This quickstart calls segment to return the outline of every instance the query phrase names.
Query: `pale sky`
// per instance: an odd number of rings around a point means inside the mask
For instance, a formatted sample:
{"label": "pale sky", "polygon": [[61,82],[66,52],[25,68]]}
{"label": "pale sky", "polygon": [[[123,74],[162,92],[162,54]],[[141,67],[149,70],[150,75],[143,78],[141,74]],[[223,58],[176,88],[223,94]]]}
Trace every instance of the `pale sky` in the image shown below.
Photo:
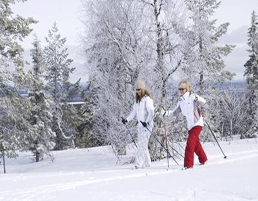
{"label": "pale sky", "polygon": [[[78,66],[83,64],[82,56],[78,56],[80,49],[80,36],[83,32],[83,26],[80,20],[82,5],[83,0],[29,0],[24,3],[19,3],[14,7],[13,11],[18,14],[22,15],[24,17],[32,17],[40,22],[32,27],[34,29],[33,33],[36,33],[43,44],[44,42],[49,30],[53,25],[54,22],[56,22],[62,37],[65,37],[67,40],[66,44],[73,53],[69,55],[74,59],[73,65]],[[229,56],[225,60],[227,67],[230,71],[235,72],[238,76],[234,79],[243,80],[244,67],[243,66],[248,59],[247,46],[247,32],[251,22],[251,14],[254,9],[258,14],[258,0],[222,0],[219,8],[217,9],[213,18],[218,20],[217,26],[222,23],[229,22],[230,24],[227,34],[219,40],[224,43],[238,45]],[[76,77],[82,77],[83,80],[87,79],[87,74],[86,70],[77,68],[72,78],[76,80]],[[33,34],[24,41],[24,49],[31,49],[32,47],[31,43],[33,38]]]}
{"label": "pale sky", "polygon": [[25,38],[23,45],[25,49],[25,57],[30,58],[29,54],[30,54],[29,50],[33,48],[32,45],[35,33],[43,45],[45,43],[45,39],[48,35],[48,32],[52,27],[55,21],[56,23],[62,38],[66,38],[66,45],[68,48],[69,54],[69,58],[74,59],[70,67],[77,67],[71,76],[71,81],[74,82],[81,78],[84,84],[88,78],[86,69],[82,67],[85,61],[82,56],[82,49],[80,45],[80,37],[83,31],[83,25],[80,20],[80,16],[82,7],[82,0],[28,0],[25,2],[16,4],[13,9],[13,12],[20,15],[24,17],[32,17],[39,22],[33,26],[32,24],[33,31],[29,36]]}
{"label": "pale sky", "polygon": [[230,24],[228,31],[228,33],[221,38],[221,42],[225,43],[230,44],[236,45],[235,49],[225,58],[225,62],[228,69],[238,75],[233,79],[238,80],[244,80],[243,74],[245,69],[244,65],[249,58],[246,50],[250,48],[247,45],[247,35],[248,29],[251,25],[251,14],[254,10],[258,15],[258,0],[222,0],[220,6],[215,13],[214,18],[218,20],[218,24],[229,22]]}
{"label": "pale sky", "polygon": [[[13,8],[14,13],[18,13],[24,17],[32,17],[40,22],[30,27],[34,29],[33,33],[36,33],[41,40],[45,42],[44,38],[48,35],[48,30],[52,28],[54,22],[56,22],[60,32],[62,36],[67,38],[66,44],[71,45],[76,45],[80,42],[78,37],[83,29],[82,23],[80,21],[79,16],[81,12],[82,6],[81,0],[28,0],[23,3],[19,3]],[[31,46],[30,42],[25,42],[25,48]],[[32,39],[29,37],[30,41]]]}

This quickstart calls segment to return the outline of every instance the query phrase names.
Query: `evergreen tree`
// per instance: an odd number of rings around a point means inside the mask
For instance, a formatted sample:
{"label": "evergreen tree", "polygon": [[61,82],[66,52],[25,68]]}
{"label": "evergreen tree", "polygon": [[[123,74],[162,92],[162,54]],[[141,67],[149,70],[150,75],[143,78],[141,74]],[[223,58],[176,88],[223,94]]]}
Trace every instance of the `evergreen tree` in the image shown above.
{"label": "evergreen tree", "polygon": [[46,68],[46,75],[45,77],[48,91],[50,92],[52,109],[53,121],[52,129],[56,135],[56,143],[55,150],[62,150],[66,146],[74,146],[73,137],[73,132],[68,132],[66,135],[64,128],[65,123],[63,120],[63,116],[64,112],[62,106],[63,104],[67,104],[69,98],[73,95],[75,91],[78,91],[79,85],[79,81],[74,84],[69,83],[69,79],[70,73],[74,72],[74,68],[71,68],[70,65],[73,60],[68,58],[69,54],[67,52],[68,49],[65,46],[66,38],[62,38],[58,31],[56,23],[55,22],[52,28],[49,32],[48,37],[46,37],[47,45],[44,49],[44,64]]}
{"label": "evergreen tree", "polygon": [[46,90],[46,86],[44,84],[44,73],[43,52],[39,41],[36,36],[33,43],[33,48],[31,51],[32,61],[33,65],[32,70],[27,74],[31,75],[31,82],[28,93],[28,97],[31,103],[31,112],[30,123],[33,127],[33,133],[31,136],[31,145],[30,150],[35,154],[35,158],[36,162],[44,158],[44,155],[50,156],[51,151],[54,147],[54,143],[51,141],[55,138],[55,133],[51,130],[52,116],[50,108],[50,104],[48,98],[48,94]]}
{"label": "evergreen tree", "polygon": [[[81,105],[83,103],[77,104],[73,104],[73,100],[72,99],[76,96],[80,96],[81,99],[85,98],[84,97],[84,91],[80,84],[80,79],[74,83],[69,82],[69,72],[67,75],[63,76],[63,88],[62,109],[62,113],[63,111],[62,118],[62,124],[61,126],[66,136],[70,136],[70,144],[71,148],[76,146],[75,141],[79,133],[78,127],[81,123],[83,121],[80,117],[80,113]],[[73,68],[71,72],[74,70]]]}
{"label": "evergreen tree", "polygon": [[[220,4],[217,0],[185,0],[185,4],[187,9],[187,15],[189,18],[187,27],[186,25],[180,35],[183,39],[183,48],[185,53],[182,67],[179,71],[181,79],[186,79],[190,81],[194,90],[194,92],[203,95],[209,95],[206,98],[209,103],[205,108],[206,112],[205,117],[214,130],[219,130],[219,124],[216,123],[216,118],[219,113],[215,110],[209,110],[209,105],[214,105],[221,100],[218,94],[221,94],[219,90],[216,86],[220,83],[229,81],[233,78],[234,74],[225,69],[225,64],[223,59],[231,52],[235,45],[227,45],[229,44],[220,45],[219,40],[227,31],[229,23],[224,23],[218,26],[216,24],[216,19],[212,19],[213,14]],[[209,132],[205,126],[204,128],[204,133]],[[219,107],[217,111],[221,111]]]}
{"label": "evergreen tree", "polygon": [[[15,152],[19,150],[24,150],[24,148],[29,146],[24,146],[24,143],[26,143],[26,139],[29,126],[26,124],[29,122],[25,121],[29,118],[26,118],[28,112],[25,111],[25,109],[29,109],[29,105],[25,98],[21,98],[14,88],[6,86],[2,86],[1,95],[1,106],[0,137],[0,145],[2,149],[0,151],[5,151],[8,156],[12,157],[17,155]],[[23,107],[20,105],[23,104]]]}
{"label": "evergreen tree", "polygon": [[0,79],[0,83],[4,83],[7,81],[13,81],[10,73],[11,71],[10,67],[15,66],[17,70],[22,68],[25,62],[22,56],[24,50],[18,42],[23,40],[27,36],[31,33],[32,29],[30,29],[29,25],[37,22],[32,18],[27,19],[20,16],[15,16],[11,9],[11,4],[15,4],[15,2],[20,2],[17,0],[7,0],[5,1],[0,1],[0,68],[5,68],[10,69],[10,71],[6,71],[1,70]]}
{"label": "evergreen tree", "polygon": [[0,151],[3,152],[3,156],[8,155],[15,155],[15,151],[22,148],[22,144],[26,143],[26,138],[28,133],[27,110],[29,106],[25,99],[20,96],[19,95],[16,88],[9,86],[11,85],[16,87],[20,86],[24,83],[25,75],[23,71],[24,61],[22,54],[24,50],[19,43],[27,36],[29,35],[32,30],[29,25],[37,22],[32,18],[24,18],[20,16],[15,16],[11,9],[11,5],[19,2],[19,0],[6,0],[4,1],[0,1],[0,73],[0,92],[1,96],[0,113]]}
{"label": "evergreen tree", "polygon": [[249,54],[249,59],[245,64],[245,71],[244,76],[246,77],[247,89],[247,93],[246,97],[247,103],[247,111],[248,115],[247,122],[247,129],[246,136],[253,136],[254,133],[258,131],[258,126],[257,122],[258,118],[258,17],[255,11],[252,12],[251,21],[251,26],[248,30],[248,46],[251,48],[248,50]]}
{"label": "evergreen tree", "polygon": [[186,77],[190,77],[191,82],[198,88],[199,93],[204,93],[206,88],[206,92],[212,89],[208,86],[214,86],[214,83],[219,83],[231,80],[234,74],[230,73],[231,72],[225,70],[225,64],[223,60],[223,57],[227,56],[232,50],[235,46],[226,44],[223,46],[218,46],[218,41],[221,36],[226,33],[229,23],[225,23],[220,25],[221,26],[216,27],[216,20],[212,20],[211,18],[213,14],[220,4],[217,0],[185,0],[186,6],[189,11],[190,21],[190,25],[187,29],[184,34],[186,51],[185,64],[183,71]]}

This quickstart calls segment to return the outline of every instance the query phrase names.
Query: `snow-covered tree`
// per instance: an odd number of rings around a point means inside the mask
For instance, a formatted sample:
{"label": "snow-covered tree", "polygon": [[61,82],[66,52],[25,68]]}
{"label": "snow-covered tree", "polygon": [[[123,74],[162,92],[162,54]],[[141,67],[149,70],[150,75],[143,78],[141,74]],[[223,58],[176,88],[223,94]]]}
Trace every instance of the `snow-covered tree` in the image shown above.
{"label": "snow-covered tree", "polygon": [[146,28],[141,32],[148,37],[145,48],[149,56],[149,62],[144,65],[144,68],[141,72],[142,76],[150,78],[149,82],[151,90],[155,93],[154,100],[158,111],[161,107],[159,106],[167,106],[169,92],[172,89],[168,86],[174,81],[175,74],[181,66],[184,57],[184,53],[182,43],[183,42],[178,32],[177,27],[182,26],[186,23],[185,12],[186,12],[185,7],[182,1],[149,0],[142,0],[143,10],[145,17],[144,19]]}
{"label": "snow-covered tree", "polygon": [[[80,96],[83,100],[84,96],[84,89],[81,87],[80,82],[81,79],[77,80],[75,83],[71,83],[69,79],[69,74],[68,76],[64,76],[63,85],[63,89],[62,110],[63,111],[62,118],[62,124],[61,126],[66,136],[70,136],[71,138],[71,147],[75,147],[75,143],[74,141],[78,135],[79,133],[78,127],[83,121],[84,120],[80,118],[80,106],[81,105],[77,106],[72,103],[73,102],[69,103],[75,96]],[[73,68],[71,72],[74,70]]]}
{"label": "snow-covered tree", "polygon": [[[229,23],[224,23],[218,26],[216,24],[216,19],[211,18],[221,3],[216,0],[184,0],[187,11],[186,15],[188,18],[187,22],[184,26],[174,27],[177,31],[182,39],[182,43],[184,55],[181,67],[177,73],[180,79],[185,79],[191,82],[193,91],[201,95],[207,95],[206,99],[207,101],[205,118],[214,129],[215,130],[219,130],[219,124],[218,126],[215,121],[217,113],[218,114],[216,110],[209,110],[209,105],[215,105],[220,98],[216,95],[220,94],[217,84],[231,80],[234,74],[225,69],[225,64],[223,59],[231,52],[234,47],[233,45],[224,44],[220,44],[219,40],[227,31]],[[204,129],[204,134],[207,136],[209,132],[206,126]]]}
{"label": "snow-covered tree", "polygon": [[[191,1],[139,0],[115,1],[102,1],[88,1],[87,6],[89,15],[85,21],[88,27],[85,40],[90,76],[91,90],[96,92],[93,113],[94,124],[93,127],[94,132],[107,142],[116,145],[124,146],[125,138],[127,134],[126,130],[121,123],[121,116],[127,115],[132,108],[135,93],[134,86],[136,79],[140,78],[146,80],[146,86],[153,95],[156,111],[159,110],[161,105],[169,106],[175,104],[176,100],[174,97],[177,89],[173,84],[180,79],[187,78],[195,85],[208,79],[207,85],[218,81],[230,79],[232,74],[224,70],[225,66],[222,57],[227,55],[234,46],[226,45],[220,48],[217,44],[219,37],[225,33],[227,28],[228,24],[224,24],[217,28],[215,26],[215,21],[208,21],[218,4],[214,1]],[[201,14],[197,15],[201,5],[204,9]],[[135,127],[132,126],[133,134]]]}
{"label": "snow-covered tree", "polygon": [[45,76],[47,88],[50,94],[52,102],[51,103],[53,119],[52,130],[56,133],[55,149],[60,150],[64,149],[65,146],[69,146],[73,145],[73,136],[67,135],[63,127],[63,112],[62,105],[67,103],[70,93],[74,90],[70,88],[74,87],[69,83],[69,77],[75,68],[71,68],[70,65],[73,60],[68,58],[69,54],[67,52],[68,48],[65,47],[66,38],[61,38],[56,24],[55,22],[53,26],[49,32],[48,37],[46,37],[47,46],[44,49],[44,63],[46,70]]}
{"label": "snow-covered tree", "polygon": [[76,142],[76,147],[88,147],[99,146],[105,143],[104,139],[101,142],[101,138],[98,138],[97,135],[94,135],[93,126],[95,122],[94,121],[94,109],[96,105],[96,100],[93,96],[97,95],[93,89],[89,90],[91,87],[89,82],[86,87],[85,92],[85,97],[84,104],[80,106],[78,106],[78,114],[77,116],[78,120],[78,124],[77,128],[78,132],[77,134],[75,144]]}
{"label": "snow-covered tree", "polygon": [[[18,0],[8,0],[4,1],[0,1],[0,58],[0,65],[1,71],[0,82],[2,83],[11,80],[12,76],[10,76],[10,72],[14,70],[13,66],[18,68],[23,67],[25,62],[22,56],[23,51],[24,51],[19,42],[21,42],[24,38],[30,34],[32,30],[29,25],[36,22],[33,18],[24,18],[18,15],[15,16],[11,9],[11,5],[20,1]],[[5,67],[9,70],[4,70]]]}
{"label": "snow-covered tree", "polygon": [[258,131],[258,122],[257,124],[258,118],[258,17],[255,11],[252,12],[251,21],[251,26],[248,30],[248,45],[250,49],[248,50],[249,54],[249,59],[245,64],[245,71],[244,76],[246,77],[247,89],[247,93],[246,98],[247,102],[247,106],[246,108],[248,113],[248,117],[247,122],[248,122],[246,136],[253,136],[254,133]]}
{"label": "snow-covered tree", "polygon": [[245,108],[245,97],[242,91],[238,89],[235,88],[232,83],[232,86],[227,87],[222,90],[217,103],[216,106],[218,106],[219,114],[217,117],[218,125],[220,125],[220,132],[222,135],[222,137],[233,137],[234,135],[238,135],[242,137],[243,133],[245,133],[245,128],[246,116],[247,116]]}
{"label": "snow-covered tree", "polygon": [[46,86],[44,84],[44,71],[45,73],[43,58],[43,51],[40,45],[40,41],[39,41],[36,36],[33,42],[33,49],[31,50],[31,54],[33,66],[31,70],[28,73],[30,76],[31,81],[29,86],[28,97],[31,103],[31,112],[30,123],[33,128],[33,132],[30,138],[31,144],[30,150],[34,153],[36,162],[44,158],[45,155],[50,156],[50,151],[54,148],[54,144],[53,140],[55,137],[55,133],[51,130],[52,122],[52,117],[49,99],[48,98],[48,94],[46,90]]}
{"label": "snow-covered tree", "polygon": [[[165,95],[165,89],[168,82],[168,78],[175,69],[179,62],[177,58],[173,60],[175,66],[168,62],[175,50],[176,44],[172,44],[176,41],[172,40],[173,36],[173,32],[167,31],[173,26],[166,22],[167,27],[163,27],[164,21],[160,26],[159,22],[163,20],[161,16],[164,12],[160,13],[160,8],[170,14],[167,8],[168,3],[164,1],[147,1],[131,0],[129,1],[92,1],[91,4],[87,4],[87,13],[90,14],[91,23],[87,20],[87,25],[92,25],[87,29],[88,35],[85,41],[87,45],[86,52],[89,59],[91,90],[97,92],[96,107],[94,114],[95,121],[94,128],[98,130],[94,133],[103,133],[103,139],[108,142],[115,142],[120,146],[124,146],[124,137],[129,138],[126,130],[121,123],[121,116],[127,115],[130,111],[134,102],[135,90],[134,85],[138,78],[144,79],[149,90],[152,93],[156,92],[154,99],[160,102],[161,98],[161,94]],[[165,61],[163,54],[165,54],[167,60]],[[104,110],[107,115],[103,116]],[[161,62],[166,62],[165,66]],[[164,82],[162,76],[165,75]],[[162,6],[163,2],[167,4]]]}
{"label": "snow-covered tree", "polygon": [[25,76],[23,68],[25,62],[22,55],[23,51],[24,51],[20,44],[20,43],[25,37],[29,35],[32,30],[29,26],[37,21],[32,18],[24,18],[18,15],[15,15],[11,9],[11,5],[19,2],[19,0],[6,0],[4,1],[0,1],[0,92],[1,96],[0,101],[1,101],[0,112],[1,116],[0,121],[1,128],[0,141],[1,152],[13,155],[21,147],[20,144],[25,142],[21,139],[25,136],[27,127],[26,126],[26,117],[27,113],[26,110],[28,105],[24,99],[18,95],[16,87],[23,84]]}
{"label": "snow-covered tree", "polygon": [[27,98],[20,96],[20,95],[15,88],[5,85],[1,85],[1,90],[0,107],[1,111],[0,116],[0,152],[3,157],[3,161],[5,156],[10,157],[14,157],[18,156],[17,151],[27,151],[29,146],[29,137],[32,133],[29,123],[30,105]]}
{"label": "snow-covered tree", "polygon": [[207,92],[212,88],[208,86],[214,86],[214,83],[218,83],[227,81],[232,79],[233,74],[225,70],[225,64],[223,60],[223,57],[227,56],[232,50],[235,46],[226,44],[222,46],[218,43],[220,37],[226,33],[229,23],[220,24],[217,28],[216,23],[216,19],[212,19],[212,16],[221,3],[216,0],[185,0],[186,5],[189,11],[188,15],[190,20],[189,25],[186,31],[183,36],[185,39],[185,47],[187,50],[183,71],[185,75],[196,87],[201,94]]}
{"label": "snow-covered tree", "polygon": [[135,93],[134,85],[139,75],[140,70],[146,63],[146,57],[143,55],[146,54],[144,42],[141,31],[143,27],[142,17],[141,13],[134,11],[140,9],[140,4],[136,1],[93,1],[85,6],[88,15],[86,19],[90,17],[91,21],[86,21],[88,27],[86,42],[86,51],[88,59],[88,64],[90,75],[90,88],[91,98],[94,98],[94,105],[92,105],[94,109],[93,115],[94,127],[94,134],[99,135],[100,141],[113,145],[117,150],[125,146],[127,135],[126,131],[121,122],[121,116],[127,115],[132,106],[134,99],[133,94]]}

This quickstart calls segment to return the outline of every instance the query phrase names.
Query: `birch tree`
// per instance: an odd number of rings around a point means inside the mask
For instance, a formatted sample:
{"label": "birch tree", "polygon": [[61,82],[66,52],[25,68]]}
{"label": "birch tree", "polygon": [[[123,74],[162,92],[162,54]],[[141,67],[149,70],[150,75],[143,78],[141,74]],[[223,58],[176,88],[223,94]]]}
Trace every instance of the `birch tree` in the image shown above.
{"label": "birch tree", "polygon": [[[186,12],[185,7],[182,1],[149,0],[140,0],[144,6],[145,21],[147,20],[145,32],[141,33],[148,36],[148,44],[146,47],[150,56],[150,61],[148,65],[145,65],[144,71],[142,73],[150,79],[151,88],[155,94],[154,100],[157,106],[157,110],[159,110],[161,105],[168,105],[167,100],[170,88],[168,86],[169,83],[174,82],[175,76],[175,72],[177,72],[181,65],[184,57],[184,52],[182,44],[182,37],[178,34],[185,28],[183,28],[187,20],[184,16]],[[181,26],[180,31],[176,29]]]}
{"label": "birch tree", "polygon": [[143,28],[142,15],[134,11],[142,8],[137,1],[113,1],[91,1],[86,6],[91,22],[87,22],[87,28],[86,51],[88,59],[88,65],[90,69],[90,91],[96,94],[91,96],[95,98],[94,114],[93,121],[95,122],[93,130],[96,135],[99,135],[100,140],[112,145],[117,150],[122,149],[125,145],[127,136],[126,131],[121,122],[121,116],[127,115],[131,109],[134,99],[134,85],[146,60],[146,54],[144,42],[141,32]]}
{"label": "birch tree", "polygon": [[247,115],[245,108],[245,98],[244,94],[233,87],[228,87],[224,89],[223,88],[222,94],[218,95],[220,96],[219,103],[219,116],[218,121],[219,119],[218,125],[220,125],[220,131],[221,135],[227,139],[228,139],[228,137],[232,138],[234,135],[238,135],[243,138],[243,133],[245,133],[245,122]]}

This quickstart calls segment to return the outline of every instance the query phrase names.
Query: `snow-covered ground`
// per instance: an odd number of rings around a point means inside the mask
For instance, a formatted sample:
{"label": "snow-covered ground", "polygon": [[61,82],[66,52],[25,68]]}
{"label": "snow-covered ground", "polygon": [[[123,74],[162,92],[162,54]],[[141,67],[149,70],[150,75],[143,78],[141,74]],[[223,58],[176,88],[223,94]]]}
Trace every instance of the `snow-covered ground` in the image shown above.
{"label": "snow-covered ground", "polygon": [[53,154],[55,158],[54,162],[47,160],[37,163],[32,163],[31,156],[27,153],[20,154],[19,159],[7,159],[7,174],[2,174],[3,166],[0,165],[1,170],[0,177],[0,200],[6,201],[10,200],[25,201],[92,201],[127,201],[131,200],[136,201],[258,201],[258,139],[246,139],[229,142],[219,142],[228,159],[224,159],[223,155],[216,143],[204,143],[203,145],[209,159],[208,164],[201,167],[196,159],[194,168],[182,171],[183,160],[176,159],[180,165],[178,165],[170,158],[170,168],[167,171],[167,159],[154,162],[150,168],[134,170],[132,164],[127,164],[123,165],[123,163],[131,159],[133,151],[117,160],[110,147],[99,147],[88,149],[78,149],[54,152]]}

